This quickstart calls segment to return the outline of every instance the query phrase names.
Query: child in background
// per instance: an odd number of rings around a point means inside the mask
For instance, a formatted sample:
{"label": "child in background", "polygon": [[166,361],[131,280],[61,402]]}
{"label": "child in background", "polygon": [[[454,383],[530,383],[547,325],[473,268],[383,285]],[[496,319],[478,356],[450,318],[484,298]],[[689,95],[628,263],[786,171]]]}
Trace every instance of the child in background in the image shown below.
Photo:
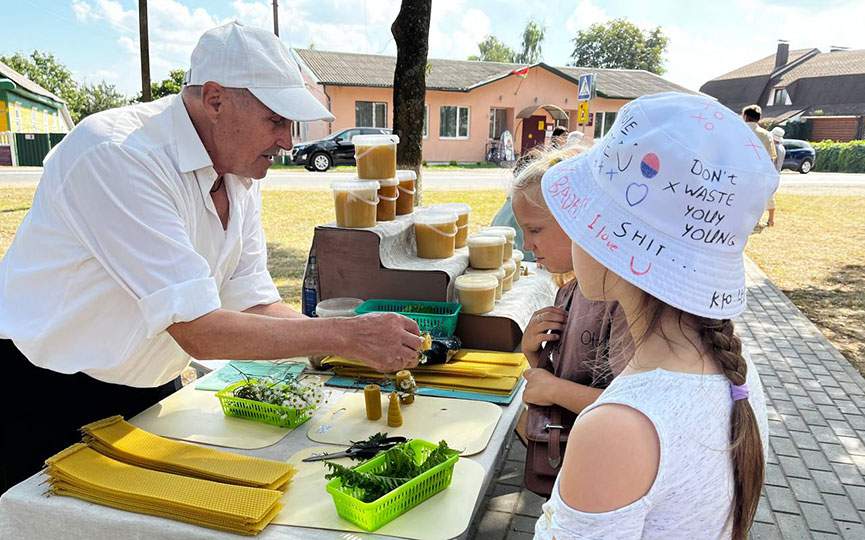
{"label": "child in background", "polygon": [[593,403],[583,410],[570,433],[562,470],[534,530],[536,539],[603,538],[607,540],[647,538],[681,539],[704,538],[746,539],[759,501],[765,465],[767,418],[762,386],[753,365],[744,355],[730,319],[745,310],[744,247],[779,179],[754,133],[731,111],[705,97],[674,93],[640,97],[623,107],[609,133],[588,152],[557,164],[543,175],[542,192],[552,215],[572,241],[572,262],[581,292],[590,300],[617,301],[626,315],[636,348],[626,368]]}

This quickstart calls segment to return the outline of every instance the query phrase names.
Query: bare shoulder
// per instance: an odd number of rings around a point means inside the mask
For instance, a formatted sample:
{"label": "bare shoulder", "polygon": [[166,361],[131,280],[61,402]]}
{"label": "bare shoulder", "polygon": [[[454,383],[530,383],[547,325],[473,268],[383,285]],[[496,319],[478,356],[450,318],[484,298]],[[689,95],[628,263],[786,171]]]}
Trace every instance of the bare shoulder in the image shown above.
{"label": "bare shoulder", "polygon": [[655,428],[650,419],[640,412],[628,406],[613,404],[604,404],[588,412],[576,422],[570,434],[560,480],[560,490],[562,498],[567,505],[579,511],[597,513],[618,509],[640,499],[649,491],[657,474],[660,455],[660,442]]}

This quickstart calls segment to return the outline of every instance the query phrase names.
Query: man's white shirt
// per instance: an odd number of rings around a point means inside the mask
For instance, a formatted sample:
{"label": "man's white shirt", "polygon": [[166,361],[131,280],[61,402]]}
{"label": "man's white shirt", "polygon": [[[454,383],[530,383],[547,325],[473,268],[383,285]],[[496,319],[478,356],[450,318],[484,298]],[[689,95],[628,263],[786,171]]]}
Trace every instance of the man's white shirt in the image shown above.
{"label": "man's white shirt", "polygon": [[156,386],[172,380],[190,360],[165,329],[175,322],[191,321],[221,307],[238,311],[281,299],[266,266],[266,244],[260,221],[261,205],[260,183],[232,175],[224,176],[230,204],[228,227],[224,231],[209,192],[218,176],[179,96],[171,96],[151,103],[107,111],[84,119],[47,157],[32,206],[0,264],[0,337],[9,338],[34,365],[62,373],[83,372],[102,381],[140,387]]}

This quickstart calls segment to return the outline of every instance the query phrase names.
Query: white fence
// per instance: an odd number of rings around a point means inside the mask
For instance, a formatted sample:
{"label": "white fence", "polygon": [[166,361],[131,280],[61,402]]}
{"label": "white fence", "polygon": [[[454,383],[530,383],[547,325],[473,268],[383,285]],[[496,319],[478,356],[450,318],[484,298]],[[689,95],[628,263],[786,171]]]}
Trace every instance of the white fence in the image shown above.
{"label": "white fence", "polygon": [[0,132],[0,165],[9,165],[8,160],[6,157],[6,152],[11,158],[11,166],[17,166],[17,157],[15,147],[15,138],[13,132]]}

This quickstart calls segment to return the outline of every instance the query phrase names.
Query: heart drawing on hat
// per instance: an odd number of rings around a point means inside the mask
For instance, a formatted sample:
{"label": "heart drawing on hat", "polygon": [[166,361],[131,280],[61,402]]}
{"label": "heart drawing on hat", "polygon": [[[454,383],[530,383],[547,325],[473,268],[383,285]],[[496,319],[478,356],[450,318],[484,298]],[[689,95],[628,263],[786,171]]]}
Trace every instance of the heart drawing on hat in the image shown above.
{"label": "heart drawing on hat", "polygon": [[647,198],[649,191],[648,185],[644,184],[630,183],[626,190],[626,199],[629,205],[632,207],[642,202]]}

